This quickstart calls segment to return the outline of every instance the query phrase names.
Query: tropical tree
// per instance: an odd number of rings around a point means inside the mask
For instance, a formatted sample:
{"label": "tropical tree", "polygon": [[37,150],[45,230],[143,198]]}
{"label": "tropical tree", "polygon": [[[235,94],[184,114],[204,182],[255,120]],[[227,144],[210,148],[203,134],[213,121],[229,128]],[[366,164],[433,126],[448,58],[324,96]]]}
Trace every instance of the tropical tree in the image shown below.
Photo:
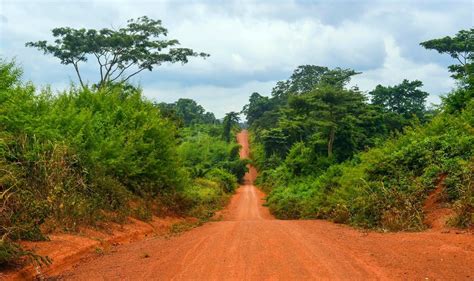
{"label": "tropical tree", "polygon": [[92,59],[96,61],[99,69],[100,77],[96,85],[99,88],[109,83],[125,82],[132,77],[145,70],[152,71],[154,67],[158,66],[164,63],[187,63],[190,57],[200,56],[204,58],[210,56],[205,53],[198,53],[189,48],[178,47],[179,41],[175,39],[164,39],[168,34],[168,30],[162,26],[162,22],[145,16],[135,19],[129,19],[126,27],[116,30],[105,28],[99,30],[91,29],[76,29],[68,27],[53,28],[52,35],[57,39],[51,44],[46,41],[28,42],[25,46],[37,48],[46,54],[50,54],[58,58],[62,64],[73,66],[82,87],[87,86],[80,71],[80,64]]}
{"label": "tropical tree", "polygon": [[406,118],[410,118],[415,114],[418,118],[422,118],[426,110],[425,105],[426,99],[429,94],[419,89],[424,85],[420,80],[409,81],[405,79],[402,83],[394,86],[387,86],[377,85],[375,89],[368,94],[372,96],[371,103],[387,111],[402,115]]}
{"label": "tropical tree", "polygon": [[271,109],[272,106],[269,98],[264,96],[261,96],[259,93],[255,92],[253,93],[252,93],[249,100],[249,104],[245,105],[242,111],[246,116],[248,125],[251,126],[257,119],[261,118],[263,114],[267,111]]}
{"label": "tropical tree", "polygon": [[364,109],[364,103],[365,97],[359,92],[355,90],[351,90],[340,88],[336,86],[325,85],[316,88],[309,93],[301,96],[290,99],[289,105],[297,115],[304,116],[306,120],[311,120],[319,130],[318,134],[321,134],[326,139],[327,149],[327,155],[330,159],[333,156],[334,144],[337,132],[347,123],[352,123],[357,121],[361,111]]}
{"label": "tropical tree", "polygon": [[448,67],[451,73],[452,71],[454,79],[460,79],[469,75],[470,72],[472,76],[472,67],[470,70],[469,66],[473,64],[474,56],[474,29],[472,28],[468,30],[461,30],[453,37],[447,36],[442,38],[429,40],[419,44],[427,49],[435,50],[442,54],[448,54],[460,64],[454,64]]}
{"label": "tropical tree", "polygon": [[458,112],[465,108],[470,101],[474,99],[474,29],[470,29],[468,30],[461,30],[453,37],[447,36],[443,38],[430,40],[420,43],[424,48],[435,50],[442,54],[448,54],[459,63],[451,65],[448,67],[453,76],[458,82],[459,87],[445,97],[442,97],[444,111],[451,113]]}
{"label": "tropical tree", "polygon": [[234,128],[238,123],[240,119],[239,117],[239,113],[235,112],[230,112],[226,114],[223,120],[223,139],[227,142],[229,143],[231,140],[231,136],[232,128]]}
{"label": "tropical tree", "polygon": [[330,69],[326,67],[313,65],[301,65],[296,68],[290,78],[285,81],[279,81],[276,86],[272,90],[272,96],[277,99],[284,100],[291,94],[295,95],[309,92],[318,85],[328,84],[342,88],[349,82],[352,76],[359,74],[359,73],[351,69],[344,69],[340,68]]}

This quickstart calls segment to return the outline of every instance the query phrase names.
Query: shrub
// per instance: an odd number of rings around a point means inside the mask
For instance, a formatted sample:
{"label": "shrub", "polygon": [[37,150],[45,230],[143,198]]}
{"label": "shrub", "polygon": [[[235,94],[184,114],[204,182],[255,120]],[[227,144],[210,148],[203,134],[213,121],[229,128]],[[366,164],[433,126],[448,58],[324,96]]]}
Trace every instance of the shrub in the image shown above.
{"label": "shrub", "polygon": [[319,175],[302,177],[297,175],[309,167],[305,153],[295,153],[303,148],[298,146],[291,150],[286,161],[276,169],[264,170],[259,179],[259,183],[269,186],[266,190],[272,190],[268,197],[267,203],[271,211],[279,218],[296,218],[319,217],[366,227],[394,230],[418,230],[423,228],[423,203],[425,198],[437,185],[440,175],[445,175],[444,183],[445,201],[453,206],[457,216],[451,222],[456,225],[466,227],[473,225],[473,201],[474,125],[474,112],[472,103],[459,115],[442,114],[436,117],[428,124],[408,129],[403,134],[396,136],[365,152],[358,154],[351,160],[338,165],[334,165]]}
{"label": "shrub", "polygon": [[237,180],[236,176],[232,174],[221,168],[211,169],[207,174],[206,172],[206,178],[213,181],[218,183],[223,190],[227,193],[231,193],[234,192],[234,191],[237,186]]}

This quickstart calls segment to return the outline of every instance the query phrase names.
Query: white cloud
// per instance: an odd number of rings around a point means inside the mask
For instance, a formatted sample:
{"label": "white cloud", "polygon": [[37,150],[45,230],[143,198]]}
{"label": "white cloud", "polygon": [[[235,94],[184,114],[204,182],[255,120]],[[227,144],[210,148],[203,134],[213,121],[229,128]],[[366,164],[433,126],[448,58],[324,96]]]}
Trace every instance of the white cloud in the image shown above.
{"label": "white cloud", "polygon": [[[193,97],[219,116],[226,110],[241,110],[236,107],[245,104],[250,94],[255,91],[267,94],[277,80],[286,79],[297,66],[303,64],[348,67],[364,72],[353,80],[364,90],[369,90],[378,84],[395,84],[406,78],[411,80],[418,79],[424,82],[426,90],[433,93],[429,101],[436,101],[439,94],[449,91],[453,84],[446,69],[451,59],[423,49],[418,44],[423,40],[452,34],[473,25],[472,2],[468,1],[365,1],[302,1],[298,0],[278,1],[235,0],[229,1],[159,0],[125,0],[121,1],[103,0],[59,1],[1,0],[0,32],[2,56],[15,56],[25,69],[25,77],[41,84],[63,85],[76,78],[72,68],[61,65],[54,58],[42,55],[36,50],[24,47],[24,42],[50,38],[50,29],[59,26],[98,28],[124,25],[127,19],[145,15],[163,20],[163,24],[169,28],[170,37],[179,39],[183,46],[210,53],[211,57],[206,60],[194,59],[187,65],[164,65],[153,72],[144,74],[134,81],[141,81],[147,95],[172,100],[182,96]],[[86,77],[93,82],[96,74],[93,65],[83,66]]]}
{"label": "white cloud", "polygon": [[[449,73],[446,68],[433,63],[420,64],[405,58],[401,56],[400,48],[392,37],[385,38],[385,46],[386,56],[383,65],[378,68],[367,71],[353,78],[352,85],[358,85],[361,90],[368,91],[372,90],[377,84],[388,85],[394,85],[400,83],[403,79],[414,80],[419,80],[425,83],[424,90],[430,93],[436,93],[441,94],[449,92],[454,86],[454,81],[450,78]],[[429,103],[439,103],[439,95],[431,95],[428,100]]]}
{"label": "white cloud", "polygon": [[144,94],[150,99],[159,102],[165,102],[169,103],[174,102],[180,98],[190,98],[195,100],[205,108],[212,111],[218,118],[222,118],[227,112],[233,111],[240,112],[245,104],[247,104],[250,93],[255,92],[268,93],[277,81],[260,82],[256,81],[250,81],[237,87],[220,87],[209,85],[183,87],[176,84],[166,84],[146,86],[144,88]]}

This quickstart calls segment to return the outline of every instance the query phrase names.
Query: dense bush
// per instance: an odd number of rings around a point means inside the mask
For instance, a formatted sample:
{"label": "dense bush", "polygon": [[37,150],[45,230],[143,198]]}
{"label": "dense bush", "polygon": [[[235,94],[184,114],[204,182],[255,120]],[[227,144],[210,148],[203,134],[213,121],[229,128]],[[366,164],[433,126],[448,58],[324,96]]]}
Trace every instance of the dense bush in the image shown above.
{"label": "dense bush", "polygon": [[0,246],[0,263],[13,260],[21,256],[35,257],[32,253],[23,250],[11,242],[18,239],[45,240],[44,234],[57,228],[73,232],[80,225],[95,225],[98,221],[111,220],[122,222],[129,215],[142,219],[150,219],[153,211],[171,211],[175,214],[207,217],[224,203],[237,184],[238,167],[246,164],[238,159],[238,146],[235,142],[227,143],[221,140],[221,128],[218,124],[208,125],[207,129],[186,127],[178,129],[170,116],[160,111],[160,107],[144,98],[140,90],[128,85],[114,85],[100,90],[78,89],[73,87],[67,91],[54,94],[47,88],[39,91],[30,83],[24,83],[20,80],[21,72],[14,64],[2,61],[0,65],[0,193],[0,234],[2,238]]}
{"label": "dense bush", "polygon": [[[272,212],[281,218],[299,218],[318,217],[368,227],[378,227],[393,230],[412,230],[424,228],[422,208],[425,197],[439,184],[440,175],[444,175],[445,199],[454,207],[456,214],[453,223],[462,226],[474,225],[473,183],[474,165],[474,102],[458,116],[443,114],[436,117],[426,126],[418,126],[411,129],[407,128],[405,132],[366,152],[361,153],[352,160],[333,166],[319,176],[313,177],[286,178],[280,175],[289,172],[281,168],[272,171],[271,181],[275,187],[268,197],[268,205]],[[294,159],[284,165],[288,169],[295,163]]]}
{"label": "dense bush", "polygon": [[[192,178],[201,177],[205,177],[209,173],[214,173],[214,178],[218,175],[216,169],[232,174],[240,181],[243,177],[247,170],[246,166],[247,161],[239,159],[239,152],[240,146],[236,143],[235,139],[229,143],[221,139],[219,133],[221,129],[222,125],[202,125],[185,128],[182,131],[181,143],[178,149],[179,155]],[[224,181],[228,176],[221,173]]]}

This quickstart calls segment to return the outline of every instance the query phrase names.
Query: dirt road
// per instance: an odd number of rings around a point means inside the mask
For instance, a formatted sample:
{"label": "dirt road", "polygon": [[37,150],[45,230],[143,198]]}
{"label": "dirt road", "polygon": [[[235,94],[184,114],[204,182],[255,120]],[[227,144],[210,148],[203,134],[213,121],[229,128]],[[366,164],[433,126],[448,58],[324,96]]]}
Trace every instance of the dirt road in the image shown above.
{"label": "dirt road", "polygon": [[[340,280],[392,279],[425,280],[474,280],[474,234],[463,234],[434,232],[412,233],[387,233],[364,232],[342,225],[338,225],[324,221],[284,221],[274,219],[262,204],[264,195],[251,184],[256,173],[253,168],[246,178],[246,184],[240,187],[223,214],[223,220],[216,222],[211,222],[171,239],[156,238],[118,247],[117,251],[84,262],[69,272],[63,273],[62,278],[76,280],[319,280],[323,279]],[[243,146],[241,157],[248,156],[247,132],[239,133],[239,141]]]}

